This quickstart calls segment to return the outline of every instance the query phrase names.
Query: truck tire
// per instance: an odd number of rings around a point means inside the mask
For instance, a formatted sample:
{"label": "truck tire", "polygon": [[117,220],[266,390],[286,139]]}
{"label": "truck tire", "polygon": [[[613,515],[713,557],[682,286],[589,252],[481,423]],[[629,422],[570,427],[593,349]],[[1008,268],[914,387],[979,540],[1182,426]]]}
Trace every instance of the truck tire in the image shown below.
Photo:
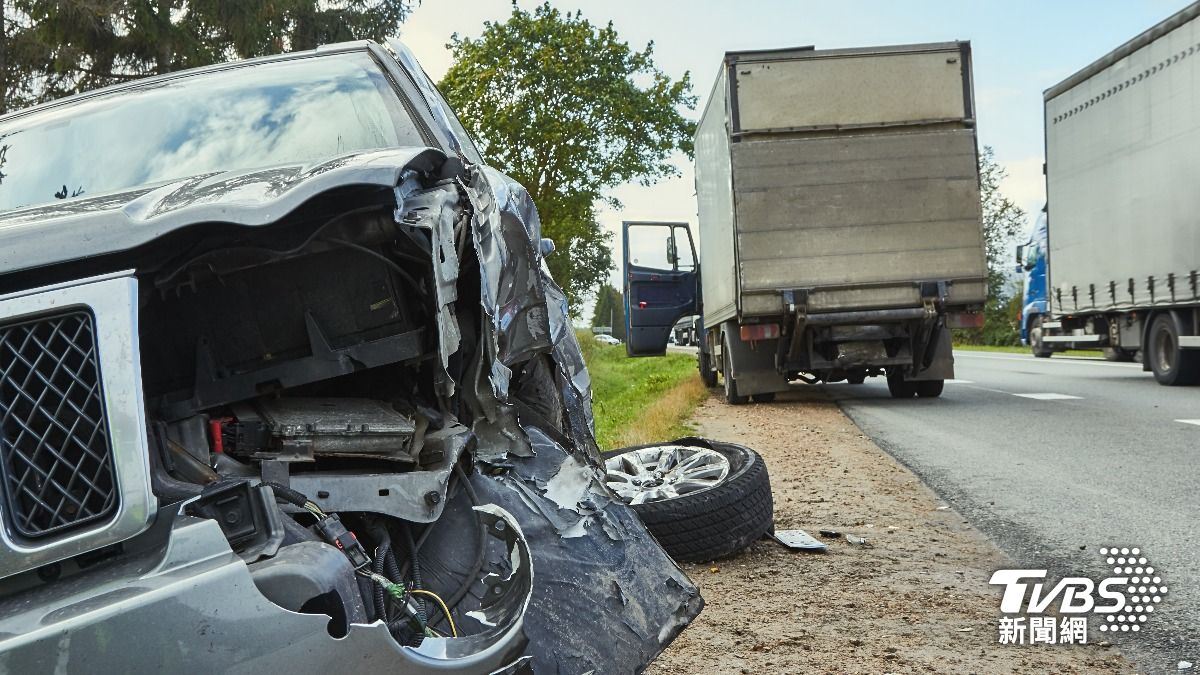
{"label": "truck tire", "polygon": [[943,391],[945,381],[940,379],[938,380],[932,380],[918,381],[911,383],[915,388],[917,396],[923,398],[933,398],[940,397]]}
{"label": "truck tire", "polygon": [[1034,357],[1043,358],[1049,358],[1053,352],[1042,340],[1044,332],[1043,326],[1044,316],[1038,315],[1032,321],[1029,333],[1029,340],[1032,353]]}
{"label": "truck tire", "polygon": [[717,386],[717,374],[711,365],[711,356],[701,348],[698,352],[698,368],[701,380],[705,387],[711,388]]}
{"label": "truck tire", "polygon": [[902,371],[897,370],[887,373],[887,381],[889,392],[893,398],[911,398],[917,394],[916,383],[912,382],[906,380]]}
{"label": "truck tire", "polygon": [[736,380],[732,377],[731,358],[731,352],[729,345],[728,337],[723,337],[723,375],[725,400],[732,405],[745,405],[749,400],[748,396],[740,395],[737,392]]}
{"label": "truck tire", "polygon": [[859,385],[865,383],[866,375],[865,371],[853,371],[846,375],[847,383],[855,385]]}
{"label": "truck tire", "polygon": [[[609,487],[614,487],[614,479],[627,480],[631,467],[650,466],[648,462],[622,463],[621,455],[642,452],[652,456],[659,448],[682,447],[709,454],[716,453],[728,463],[728,472],[711,487],[674,496],[647,497],[640,503],[631,503],[631,507],[670,556],[680,562],[704,562],[734,555],[759,539],[773,527],[773,503],[767,467],[758,453],[743,446],[696,439],[681,439],[666,445],[626,448],[604,453]],[[623,501],[631,491],[617,482],[614,490]]]}
{"label": "truck tire", "polygon": [[1146,359],[1158,383],[1168,386],[1175,386],[1193,384],[1200,380],[1200,352],[1179,348],[1179,329],[1173,316],[1169,313],[1158,314],[1151,324],[1145,349]]}
{"label": "truck tire", "polygon": [[1106,347],[1102,349],[1105,360],[1112,362],[1133,362],[1136,352],[1119,348]]}

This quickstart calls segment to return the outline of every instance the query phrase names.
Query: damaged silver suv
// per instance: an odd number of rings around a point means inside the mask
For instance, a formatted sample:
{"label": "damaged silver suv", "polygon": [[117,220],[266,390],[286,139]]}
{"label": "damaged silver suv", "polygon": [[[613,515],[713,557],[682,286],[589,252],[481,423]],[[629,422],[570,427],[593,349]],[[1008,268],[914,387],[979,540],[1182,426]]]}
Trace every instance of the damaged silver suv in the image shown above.
{"label": "damaged silver suv", "polygon": [[402,45],[362,42],[172,74],[86,94],[0,118],[0,668],[8,672],[605,672],[639,672],[701,610],[700,596],[629,509],[606,488],[593,433],[589,383],[561,293],[546,271],[536,209],[523,188],[487,165],[430,81]]}

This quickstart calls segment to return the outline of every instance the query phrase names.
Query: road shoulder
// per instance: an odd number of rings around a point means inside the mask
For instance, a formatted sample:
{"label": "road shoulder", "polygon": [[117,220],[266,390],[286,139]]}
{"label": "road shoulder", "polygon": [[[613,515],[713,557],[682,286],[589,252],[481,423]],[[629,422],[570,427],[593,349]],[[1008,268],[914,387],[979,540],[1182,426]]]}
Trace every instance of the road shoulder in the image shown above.
{"label": "road shoulder", "polygon": [[651,667],[651,673],[736,672],[1065,672],[1120,673],[1134,670],[1113,648],[1098,644],[1014,646],[997,644],[998,590],[986,584],[993,570],[1011,565],[1011,561],[958,514],[944,506],[920,480],[875,445],[818,389],[789,392],[776,403],[733,407],[712,396],[699,407],[692,421],[703,436],[746,444],[762,453],[771,473],[777,529],[800,528],[815,536],[821,528],[864,537],[866,546],[831,538],[827,554],[794,554],[764,541],[737,557],[709,564],[688,564],[683,567],[700,586],[707,605],[702,614]]}

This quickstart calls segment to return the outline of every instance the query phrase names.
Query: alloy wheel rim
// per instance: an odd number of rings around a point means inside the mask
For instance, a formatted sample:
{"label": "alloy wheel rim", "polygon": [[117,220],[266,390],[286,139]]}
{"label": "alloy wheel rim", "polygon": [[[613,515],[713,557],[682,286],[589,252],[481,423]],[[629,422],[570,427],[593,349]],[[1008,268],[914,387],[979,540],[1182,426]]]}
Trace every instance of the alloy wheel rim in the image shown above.
{"label": "alloy wheel rim", "polygon": [[722,483],[729,475],[730,463],[723,454],[707,448],[679,445],[663,445],[626,452],[606,460],[606,483],[622,500],[631,505],[662,501],[708,490]]}

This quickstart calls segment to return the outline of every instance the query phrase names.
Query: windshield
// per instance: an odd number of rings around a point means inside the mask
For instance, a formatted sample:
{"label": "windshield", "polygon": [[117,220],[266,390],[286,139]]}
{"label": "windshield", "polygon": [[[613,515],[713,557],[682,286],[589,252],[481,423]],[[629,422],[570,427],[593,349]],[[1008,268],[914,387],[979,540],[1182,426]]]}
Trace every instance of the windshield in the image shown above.
{"label": "windshield", "polygon": [[367,53],[358,52],[272,62],[153,83],[12,120],[0,127],[0,210],[147,185],[200,174],[290,164],[303,164],[364,150],[427,144],[378,66]]}

